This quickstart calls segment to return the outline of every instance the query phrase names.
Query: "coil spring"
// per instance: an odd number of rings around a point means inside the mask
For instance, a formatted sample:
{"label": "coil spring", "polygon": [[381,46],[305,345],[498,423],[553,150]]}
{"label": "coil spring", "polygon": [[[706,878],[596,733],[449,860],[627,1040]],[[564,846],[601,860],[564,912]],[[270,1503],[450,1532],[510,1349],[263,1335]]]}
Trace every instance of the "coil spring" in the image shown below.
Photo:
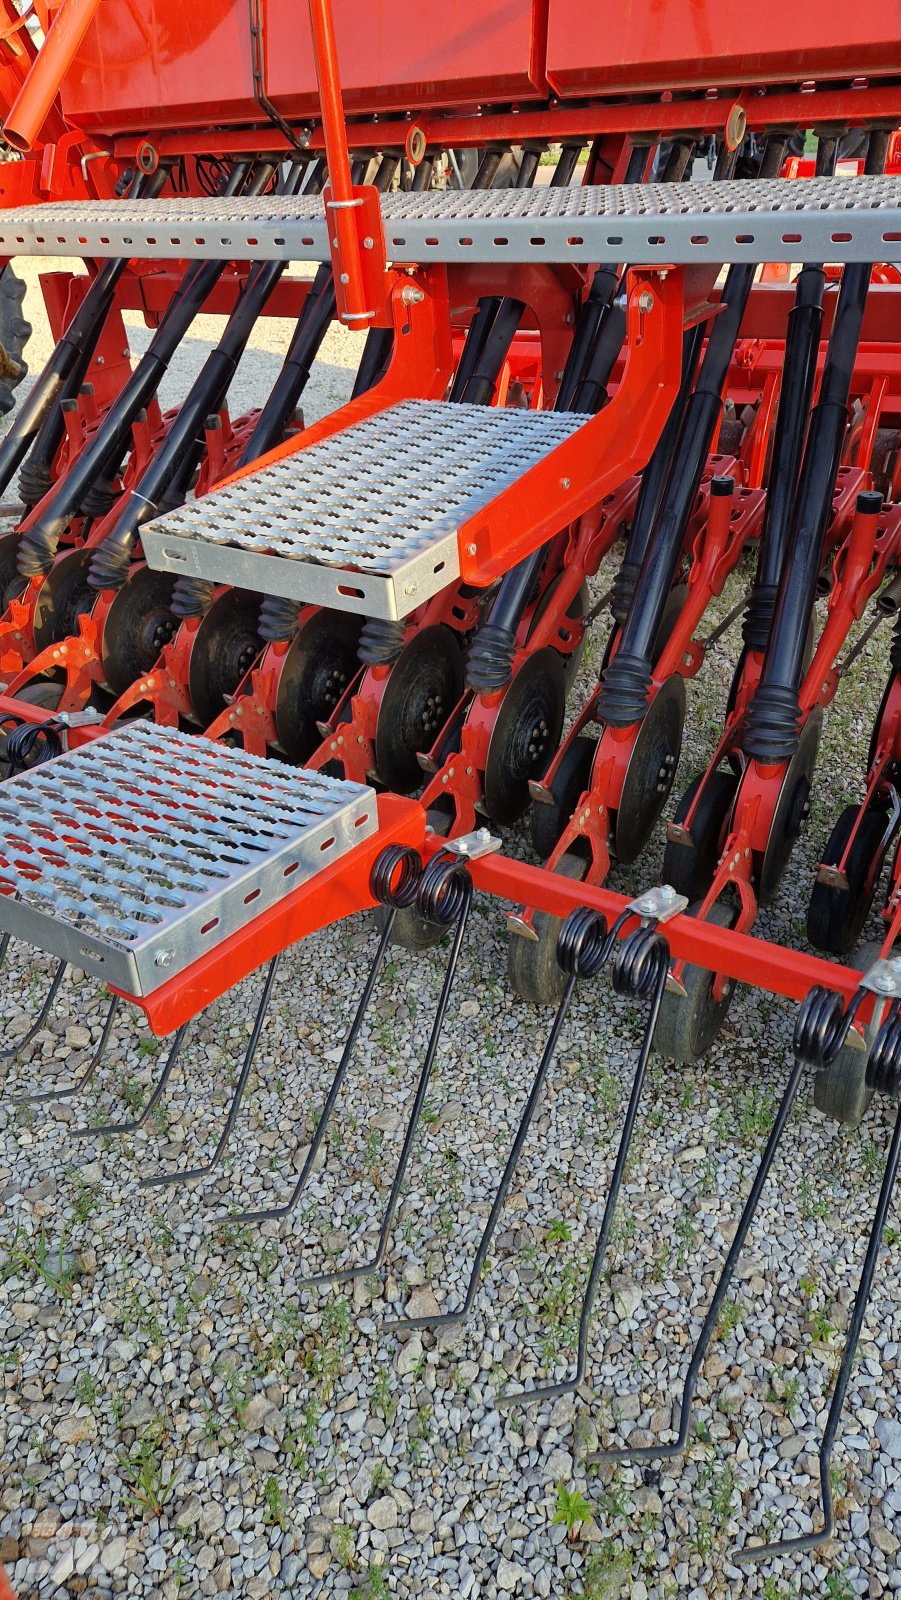
{"label": "coil spring", "polygon": [[478,629],[468,649],[466,659],[466,682],[468,687],[480,694],[492,693],[504,688],[510,681],[516,642],[513,631],[501,624],[487,622]]}
{"label": "coil spring", "polygon": [[901,1005],[896,1001],[892,1006],[879,1031],[867,1065],[866,1078],[867,1087],[895,1097],[901,1092]]}
{"label": "coil spring", "polygon": [[415,901],[423,870],[420,854],[411,847],[395,844],[385,848],[378,856],[372,868],[370,878],[370,889],[373,896],[381,905],[400,910],[409,908]]}
{"label": "coil spring", "polygon": [[264,596],[260,606],[258,629],[259,635],[264,641],[274,643],[290,640],[296,630],[299,610],[297,602],[280,597]]}
{"label": "coil spring", "polygon": [[455,856],[437,854],[426,866],[421,878],[417,895],[417,910],[428,921],[438,926],[449,927],[460,918],[472,895],[472,881],[467,865]]}
{"label": "coil spring", "polygon": [[829,1065],[835,1059],[845,1042],[850,1026],[867,991],[859,988],[846,1009],[840,995],[822,986],[814,986],[806,997],[799,1009],[794,1028],[793,1049],[796,1057],[819,1070]]}
{"label": "coil spring", "polygon": [[60,725],[52,722],[38,723],[22,722],[7,735],[5,746],[5,759],[10,768],[10,775],[27,770],[55,757],[62,753],[62,731]]}
{"label": "coil spring", "polygon": [[557,964],[569,978],[588,979],[595,977],[604,965],[609,953],[608,931],[606,921],[601,913],[586,907],[573,909],[564,922],[557,937],[556,954]]}
{"label": "coil spring", "polygon": [[366,619],[360,634],[358,648],[358,659],[367,666],[392,665],[400,654],[404,644],[405,628],[403,621],[376,618]]}
{"label": "coil spring", "polygon": [[901,610],[899,610],[894,621],[889,656],[892,671],[896,673],[901,672]]}
{"label": "coil spring", "polygon": [[668,942],[653,923],[638,928],[625,938],[616,951],[611,976],[615,992],[620,996],[636,999],[649,999],[669,969],[670,952]]}
{"label": "coil spring", "polygon": [[204,615],[211,603],[214,586],[211,582],[196,578],[182,578],[176,580],[173,591],[170,609],[177,616],[183,619]]}

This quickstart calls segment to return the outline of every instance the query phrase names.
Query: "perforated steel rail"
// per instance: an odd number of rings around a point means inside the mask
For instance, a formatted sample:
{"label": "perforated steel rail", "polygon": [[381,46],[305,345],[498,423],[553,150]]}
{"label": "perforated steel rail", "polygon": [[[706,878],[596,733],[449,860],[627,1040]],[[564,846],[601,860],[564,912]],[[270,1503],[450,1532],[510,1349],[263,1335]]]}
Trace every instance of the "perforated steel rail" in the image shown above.
{"label": "perforated steel rail", "polygon": [[286,459],[194,501],[143,528],[144,556],[152,568],[231,583],[245,588],[371,616],[401,618],[459,576],[459,527],[589,419],[584,415],[406,401]]}
{"label": "perforated steel rail", "polygon": [[[597,262],[610,259],[639,264],[700,261],[735,262],[881,261],[901,258],[901,178],[889,176],[642,185],[403,193],[384,196],[382,206],[388,258],[402,264],[488,260]],[[267,197],[258,200],[186,199],[45,205],[0,213],[0,254],[22,254],[183,258],[327,260],[329,253],[322,201],[313,197]]]}
{"label": "perforated steel rail", "polygon": [[0,926],[33,945],[53,953],[138,997],[151,993],[377,830],[376,795],[363,786],[293,769],[163,727],[134,722],[90,744],[11,779],[0,786]]}

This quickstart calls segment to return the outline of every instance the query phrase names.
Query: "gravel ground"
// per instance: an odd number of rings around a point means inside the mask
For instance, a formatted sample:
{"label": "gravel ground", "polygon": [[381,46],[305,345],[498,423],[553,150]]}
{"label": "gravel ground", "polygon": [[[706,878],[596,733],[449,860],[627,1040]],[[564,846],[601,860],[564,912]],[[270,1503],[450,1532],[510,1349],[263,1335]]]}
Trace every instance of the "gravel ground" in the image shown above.
{"label": "gravel ground", "polygon": [[[297,1290],[301,1274],[372,1249],[442,974],[443,949],[391,962],[338,1108],[335,1132],[298,1210],[282,1224],[214,1220],[286,1196],[376,940],[370,921],[354,918],[284,956],[250,1094],[221,1173],[191,1188],[141,1190],[142,1175],[207,1159],[214,1145],[261,981],[253,977],[199,1020],[159,1114],[133,1138],[73,1138],[76,1124],[135,1108],[164,1059],[131,1015],[120,1018],[95,1088],[70,1106],[17,1108],[14,1093],[66,1081],[86,1063],[103,1019],[103,999],[88,979],[67,984],[51,1021],[13,1065],[0,1109],[0,1464],[0,1552],[20,1596],[91,1592],[152,1597],[325,1595],[626,1597],[879,1596],[901,1590],[901,1426],[897,1419],[900,1234],[893,1214],[833,1463],[840,1534],[824,1551],[757,1569],[734,1566],[729,1553],[749,1537],[806,1531],[817,1514],[817,1447],[890,1132],[889,1107],[876,1103],[857,1133],[824,1122],[804,1095],[780,1154],[701,1382],[686,1460],[636,1468],[585,1467],[596,1444],[663,1435],[788,1066],[793,1007],[755,991],[738,994],[727,1030],[704,1064],[682,1073],[655,1062],[592,1330],[589,1381],[575,1402],[501,1410],[506,1387],[568,1369],[584,1275],[599,1221],[641,1027],[638,1007],[614,999],[605,980],[578,993],[468,1327],[400,1339],[385,1327],[392,1315],[457,1305],[550,1018],[513,998],[506,983],[503,908],[479,897],[385,1270],[338,1290]],[[810,827],[760,933],[799,945],[818,850],[846,796],[856,795],[885,669],[885,639],[855,665],[827,724]],[[739,642],[735,628],[720,641],[689,693],[689,726],[676,794],[713,747]],[[5,983],[7,1036],[21,1037],[51,966],[13,945]],[[309,391],[308,416],[333,406],[349,389],[349,335],[333,331]],[[260,403],[289,330],[264,324],[251,348],[241,400]],[[635,889],[659,880],[664,835],[659,827],[638,871],[616,873],[614,886]],[[184,365],[196,371],[213,329],[198,326]],[[591,640],[575,701],[600,660],[601,637]],[[723,615],[750,569],[748,561],[716,608]],[[574,1525],[553,1520],[568,1494]]]}

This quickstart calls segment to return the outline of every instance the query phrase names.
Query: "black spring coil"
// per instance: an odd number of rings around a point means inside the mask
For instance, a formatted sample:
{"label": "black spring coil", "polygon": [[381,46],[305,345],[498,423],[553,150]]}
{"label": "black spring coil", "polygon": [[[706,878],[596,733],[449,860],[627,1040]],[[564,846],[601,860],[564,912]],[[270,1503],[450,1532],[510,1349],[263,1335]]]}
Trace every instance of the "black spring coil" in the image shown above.
{"label": "black spring coil", "polygon": [[298,602],[280,597],[264,596],[261,603],[257,630],[261,639],[267,642],[273,643],[290,640],[296,630],[299,611]]}
{"label": "black spring coil", "polygon": [[488,694],[504,688],[511,679],[516,640],[513,631],[501,624],[486,622],[476,633],[467,651],[466,660],[466,682],[468,687],[480,694]]}
{"label": "black spring coil", "polygon": [[868,1088],[897,1098],[901,1091],[901,1005],[895,1000],[879,1031],[867,1065],[866,1082]]}
{"label": "black spring coil", "polygon": [[405,628],[403,621],[374,618],[365,621],[360,634],[358,646],[358,660],[367,666],[391,665],[396,661],[404,646]]}
{"label": "black spring coil", "polygon": [[419,886],[417,897],[417,910],[428,921],[438,926],[449,927],[460,918],[472,893],[472,881],[466,864],[458,858],[450,855],[438,854],[432,858],[425,868]]}
{"label": "black spring coil", "polygon": [[37,766],[61,754],[63,749],[61,725],[49,721],[42,723],[22,722],[7,735],[5,745],[5,759],[9,766],[11,776]]}
{"label": "black spring coil", "polygon": [[370,878],[370,889],[374,899],[384,906],[399,910],[407,909],[415,902],[423,871],[421,858],[418,852],[411,847],[395,844],[385,848],[378,856],[372,868]]}
{"label": "black spring coil", "polygon": [[618,947],[614,959],[611,977],[614,990],[619,995],[627,998],[644,999],[650,998],[669,966],[670,953],[667,939],[651,924],[640,927],[627,936]]}
{"label": "black spring coil", "polygon": [[865,989],[859,989],[846,1009],[841,996],[822,986],[814,986],[806,997],[798,1011],[793,1036],[793,1048],[796,1058],[806,1062],[818,1071],[827,1066],[835,1059],[845,1042],[850,1026],[866,994]]}
{"label": "black spring coil", "polygon": [[196,578],[182,578],[175,580],[170,608],[175,615],[183,619],[204,615],[211,603],[214,585],[208,581]]}
{"label": "black spring coil", "polygon": [[893,673],[901,673],[901,610],[899,610],[894,621],[889,655],[890,663]]}
{"label": "black spring coil", "polygon": [[609,941],[606,921],[601,913],[586,907],[574,909],[568,916],[559,931],[556,948],[556,960],[561,969],[569,978],[588,979],[595,977],[604,965],[609,953]]}

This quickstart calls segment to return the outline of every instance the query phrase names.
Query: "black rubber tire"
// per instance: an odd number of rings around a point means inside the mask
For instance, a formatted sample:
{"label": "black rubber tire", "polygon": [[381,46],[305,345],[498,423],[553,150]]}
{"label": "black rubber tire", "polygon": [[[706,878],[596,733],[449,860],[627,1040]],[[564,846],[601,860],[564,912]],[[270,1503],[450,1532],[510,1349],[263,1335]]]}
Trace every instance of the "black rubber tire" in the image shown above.
{"label": "black rubber tire", "polygon": [[22,369],[17,376],[7,376],[0,380],[0,414],[8,414],[15,406],[15,389],[27,374],[28,366],[24,358],[24,351],[32,332],[32,327],[21,312],[26,286],[9,264],[0,275],[0,342],[7,354]]}
{"label": "black rubber tire", "polygon": [[[654,1037],[654,1049],[660,1055],[680,1065],[691,1065],[705,1055],[713,1043],[725,1020],[737,986],[736,982],[730,980],[721,999],[715,1002],[712,995],[715,974],[703,968],[687,964],[681,978],[687,992],[684,997],[668,990],[664,993]],[[736,908],[718,902],[711,908],[707,921],[723,927],[733,926],[736,919]],[[689,914],[696,914],[697,907],[693,907]]]}
{"label": "black rubber tire", "polygon": [[544,861],[550,856],[569,821],[581,795],[587,786],[597,745],[596,739],[578,736],[564,753],[551,786],[554,801],[551,806],[534,800],[531,804],[531,834],[533,846],[538,857]]}
{"label": "black rubber tire", "polygon": [[[534,930],[538,937],[534,941],[512,931],[508,936],[508,976],[513,989],[520,998],[541,1006],[557,1005],[562,997],[567,980],[556,959],[556,945],[563,919],[537,910],[533,919]],[[559,875],[578,880],[585,876],[586,860],[572,853],[566,853],[554,869]]]}
{"label": "black rubber tire", "polygon": [[[866,1074],[869,1052],[853,1049],[845,1044],[831,1064],[815,1075],[813,1089],[814,1106],[820,1113],[850,1128],[855,1128],[860,1124],[872,1100],[874,1091],[866,1086]],[[865,944],[858,953],[855,964],[865,971],[880,957],[881,945],[878,941]]]}
{"label": "black rubber tire", "polygon": [[[718,770],[712,774],[705,786],[694,824],[696,839],[690,845],[668,840],[663,855],[662,881],[670,885],[693,902],[702,899],[710,885],[719,858],[722,827],[735,798],[738,780],[734,773]],[[675,814],[675,822],[682,823],[687,815],[703,778],[700,774],[690,782],[681,799]]]}
{"label": "black rubber tire", "polygon": [[[886,813],[870,809],[865,813],[861,827],[847,863],[848,890],[844,890],[816,881],[812,889],[807,914],[807,938],[816,948],[835,955],[847,955],[856,947],[871,908],[879,876],[868,894],[866,884],[869,867],[885,832]],[[836,822],[822,856],[823,864],[836,865],[840,861],[860,808],[852,804],[843,810]]]}

